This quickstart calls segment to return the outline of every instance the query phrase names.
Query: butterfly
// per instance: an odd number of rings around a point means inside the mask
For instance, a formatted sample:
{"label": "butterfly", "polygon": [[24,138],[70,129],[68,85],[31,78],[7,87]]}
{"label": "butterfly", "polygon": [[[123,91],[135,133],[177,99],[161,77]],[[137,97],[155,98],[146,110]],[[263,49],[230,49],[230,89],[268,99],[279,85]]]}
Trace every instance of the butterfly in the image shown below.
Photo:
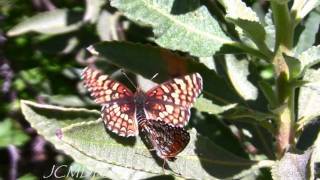
{"label": "butterfly", "polygon": [[165,82],[145,92],[144,92],[138,87],[135,93],[134,93],[124,85],[112,79],[107,75],[103,75],[99,70],[91,66],[87,66],[83,71],[81,76],[85,86],[91,94],[95,101],[97,103],[102,105],[101,113],[103,121],[107,129],[123,137],[135,136],[139,134],[138,120],[147,119],[151,121],[158,120],[174,127],[183,127],[188,123],[190,116],[190,109],[202,90],[202,77],[197,73],[175,78]]}
{"label": "butterfly", "polygon": [[149,120],[145,119],[141,121],[139,121],[139,127],[141,130],[142,135],[146,137],[147,142],[152,145],[153,149],[151,150],[155,150],[158,156],[166,161],[167,160],[174,160],[178,153],[182,152],[189,142],[190,138],[189,134],[184,128],[178,127],[173,126],[165,123],[165,122],[158,120]]}

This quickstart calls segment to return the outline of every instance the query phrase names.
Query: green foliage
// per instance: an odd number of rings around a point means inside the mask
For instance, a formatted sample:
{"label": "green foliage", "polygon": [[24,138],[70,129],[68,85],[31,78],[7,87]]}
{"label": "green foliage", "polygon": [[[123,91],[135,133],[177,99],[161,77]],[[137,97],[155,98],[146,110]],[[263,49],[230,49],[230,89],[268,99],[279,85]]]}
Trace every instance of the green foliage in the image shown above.
{"label": "green foliage", "polygon": [[9,145],[13,145],[20,146],[22,145],[29,140],[29,136],[24,133],[21,129],[21,128],[15,126],[14,121],[11,119],[5,119],[4,121],[0,122],[0,148],[6,147]]}
{"label": "green foliage", "polygon": [[[145,80],[158,73],[153,82],[161,83],[173,77],[195,72],[200,73],[203,78],[203,92],[194,105],[190,122],[187,127],[192,138],[185,150],[177,156],[177,160],[168,162],[169,169],[165,170],[168,175],[180,178],[203,179],[265,179],[271,177],[278,179],[289,178],[285,175],[291,172],[292,178],[313,179],[317,174],[315,166],[319,161],[319,135],[318,131],[313,134],[318,139],[306,150],[300,151],[295,144],[307,125],[316,127],[320,114],[319,63],[320,59],[319,34],[319,1],[315,0],[273,0],[268,4],[253,3],[252,7],[248,6],[251,2],[236,0],[205,1],[195,0],[88,0],[83,4],[67,1],[44,4],[23,2],[18,6],[14,6],[8,1],[0,1],[0,12],[7,19],[0,33],[7,33],[7,41],[3,41],[4,37],[0,34],[0,43],[5,43],[0,53],[4,58],[1,62],[2,87],[4,108],[0,112],[5,118],[0,121],[0,148],[6,148],[13,145],[28,153],[26,142],[30,142],[32,147],[36,143],[37,135],[26,133],[29,125],[34,129],[57,149],[70,156],[75,162],[64,156],[57,156],[45,164],[72,164],[72,170],[83,167],[89,177],[92,171],[110,179],[139,179],[162,175],[162,161],[149,151],[139,137],[133,138],[121,138],[105,129],[101,120],[97,105],[89,97],[79,78],[81,70],[88,65],[94,64],[100,69],[131,88],[127,80],[119,73],[119,69],[124,69],[130,77],[137,77],[137,84],[144,89],[155,84]],[[18,174],[21,179],[32,179],[45,173],[24,171]],[[33,9],[51,9],[35,13]],[[254,11],[255,6],[268,11]],[[56,153],[52,148],[46,156]],[[0,178],[4,174],[0,169]],[[24,118],[21,117],[20,107]]]}
{"label": "green foliage", "polygon": [[[100,175],[109,177],[113,173],[105,170],[115,165],[122,167],[127,174],[117,174],[110,177],[116,178],[121,176],[128,179],[136,171],[146,172],[140,177],[146,178],[162,172],[162,167],[156,164],[162,161],[155,162],[148,149],[139,138],[136,139],[132,138],[126,139],[118,137],[113,134],[106,133],[98,111],[90,111],[85,109],[65,108],[54,106],[36,104],[28,101],[21,101],[22,112],[33,128],[38,129],[38,132],[58,148],[70,155],[78,162],[85,165],[89,170],[98,172]],[[213,175],[218,178],[224,178],[236,175],[254,165],[255,162],[234,155],[222,149],[206,138],[200,135],[197,135],[195,130],[190,131],[191,139],[187,148],[177,156],[176,162],[168,162],[173,174],[185,178],[200,178],[202,179],[209,178]],[[206,167],[203,170],[202,166]]]}

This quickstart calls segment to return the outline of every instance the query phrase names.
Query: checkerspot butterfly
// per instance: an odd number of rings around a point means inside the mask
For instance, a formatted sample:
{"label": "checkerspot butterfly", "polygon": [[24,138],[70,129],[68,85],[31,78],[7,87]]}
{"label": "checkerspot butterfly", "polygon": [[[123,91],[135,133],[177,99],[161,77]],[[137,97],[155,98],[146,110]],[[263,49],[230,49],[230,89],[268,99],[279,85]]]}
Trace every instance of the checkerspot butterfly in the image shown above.
{"label": "checkerspot butterfly", "polygon": [[160,120],[168,124],[178,127],[183,127],[188,123],[190,116],[190,109],[195,101],[195,100],[202,90],[202,79],[200,74],[196,73],[172,79],[153,88],[145,93],[138,88],[136,92],[134,93],[124,85],[111,79],[108,75],[104,75],[98,70],[90,66],[83,70],[82,77],[85,85],[97,104],[102,104],[102,118],[107,129],[121,136],[127,137],[130,136],[135,136],[139,133],[138,126],[138,115],[144,115],[146,119]]}
{"label": "checkerspot butterfly", "polygon": [[196,98],[202,91],[202,77],[197,73],[192,74],[170,80],[155,87],[145,93],[138,88],[135,93],[122,84],[113,80],[108,76],[103,74],[98,70],[89,66],[82,71],[82,78],[85,85],[91,93],[96,103],[102,104],[102,118],[105,125],[109,130],[121,136],[127,137],[137,135],[141,131],[157,153],[160,158],[167,160],[174,158],[180,152],[185,148],[188,143],[190,138],[189,133],[182,128],[188,123],[190,116],[190,109]]}

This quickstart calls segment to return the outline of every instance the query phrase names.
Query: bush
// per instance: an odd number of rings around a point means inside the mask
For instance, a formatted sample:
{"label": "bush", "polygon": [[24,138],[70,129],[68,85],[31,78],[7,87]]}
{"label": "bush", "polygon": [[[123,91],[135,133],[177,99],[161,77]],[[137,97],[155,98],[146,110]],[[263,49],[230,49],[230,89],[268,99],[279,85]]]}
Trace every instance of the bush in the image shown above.
{"label": "bush", "polygon": [[[29,178],[42,177],[49,174],[53,168],[64,167],[57,173],[61,177],[69,176],[87,178],[91,176],[101,176],[113,179],[135,179],[148,178],[159,175],[163,178],[176,177],[198,179],[240,179],[244,178],[289,179],[314,179],[319,176],[320,150],[319,124],[318,117],[320,113],[320,71],[318,70],[320,58],[319,33],[320,15],[319,2],[315,0],[276,0],[258,2],[235,0],[206,1],[190,0],[135,0],[87,1],[83,4],[71,0],[54,4],[50,1],[19,2],[15,1],[2,1],[1,13],[7,23],[2,27],[7,37],[2,34],[0,38],[3,49],[1,63],[2,87],[4,107],[1,113],[7,118],[0,122],[0,147],[5,151],[7,159],[2,161],[8,163],[0,168],[1,176],[15,178],[20,177]],[[203,79],[203,91],[191,111],[191,118],[187,127],[191,137],[189,144],[183,152],[178,155],[175,161],[168,161],[168,166],[165,171],[169,176],[163,174],[162,161],[151,153],[139,138],[122,138],[106,131],[100,118],[99,106],[90,99],[79,78],[81,70],[86,66],[93,64],[134,90],[131,84],[121,75],[119,69],[124,69],[131,78],[136,77],[138,86],[144,89],[153,85],[148,79],[158,72],[154,81],[160,83],[178,76],[196,72],[200,73]],[[51,146],[47,146],[37,133],[59,150],[64,152],[56,152]],[[33,163],[41,169],[27,169]],[[31,154],[31,158],[26,158],[24,154]],[[43,12],[34,13],[33,8]],[[10,169],[10,173],[6,171],[1,169]],[[84,172],[80,177],[78,171]],[[31,130],[30,126],[38,132]],[[23,116],[19,111],[20,106]]]}

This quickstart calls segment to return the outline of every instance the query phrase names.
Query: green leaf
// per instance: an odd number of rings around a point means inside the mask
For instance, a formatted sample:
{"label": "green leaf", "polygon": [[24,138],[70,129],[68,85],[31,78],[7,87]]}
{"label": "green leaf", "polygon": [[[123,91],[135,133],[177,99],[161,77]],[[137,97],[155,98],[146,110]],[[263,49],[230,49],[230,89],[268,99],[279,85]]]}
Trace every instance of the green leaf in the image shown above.
{"label": "green leaf", "polygon": [[77,30],[83,23],[81,20],[82,20],[82,15],[78,13],[71,11],[67,9],[57,9],[52,11],[40,13],[23,21],[16,25],[7,32],[8,37],[9,36],[15,36],[23,34],[29,32],[36,32],[46,34],[58,34],[65,33]]}
{"label": "green leaf", "polygon": [[[77,162],[86,166],[88,170],[97,172],[101,175],[111,178],[124,178],[135,177],[144,178],[162,173],[162,160],[156,161],[139,138],[122,138],[106,131],[102,122],[99,118],[99,112],[84,109],[64,108],[54,106],[37,104],[32,102],[23,100],[21,104],[22,111],[25,117],[35,129],[58,149],[62,150],[73,158]],[[196,130],[191,130],[190,133],[191,138],[189,143],[185,150],[179,154],[174,162],[169,161],[168,164],[171,169],[173,174],[185,178],[190,178],[211,179],[212,177],[223,178],[234,176],[251,167],[255,162],[238,157],[222,149],[206,138],[196,134]],[[116,170],[121,173],[115,173]]]}
{"label": "green leaf", "polygon": [[36,180],[39,178],[34,175],[30,173],[26,173],[28,174],[25,174],[17,179],[20,180]]}
{"label": "green leaf", "polygon": [[224,33],[221,29],[217,21],[213,19],[206,7],[200,5],[198,0],[188,0],[187,2],[179,3],[179,1],[171,0],[161,0],[157,1],[147,0],[112,0],[111,5],[124,12],[124,14],[132,20],[139,21],[152,26],[156,37],[155,42],[161,46],[167,48],[174,50],[179,50],[189,52],[193,55],[201,57],[207,57],[212,55],[219,50],[222,45],[227,43],[230,44],[234,43]]}
{"label": "green leaf", "polygon": [[231,0],[233,1],[227,0],[219,0],[219,2],[221,2],[226,9],[227,15],[225,15],[229,18],[234,19],[239,19],[253,21],[258,22],[259,20],[259,19],[257,15],[251,8],[247,7],[245,3],[240,0]]}
{"label": "green leaf", "polygon": [[272,134],[275,132],[274,128],[270,121],[270,119],[274,119],[275,118],[273,114],[260,112],[246,107],[241,106],[237,106],[237,107],[230,109],[226,111],[222,114],[225,119],[232,120],[236,120],[240,122],[246,122],[250,124],[257,124],[266,129]]}
{"label": "green leaf", "polygon": [[0,148],[5,147],[6,147],[11,144],[14,145],[19,146],[24,144],[29,140],[29,136],[19,127],[15,126],[14,121],[13,119],[8,119],[8,118],[1,122],[0,123]]}
{"label": "green leaf", "polygon": [[291,11],[293,15],[295,22],[295,24],[299,23],[305,16],[315,8],[320,5],[320,1],[318,0],[294,0],[294,2],[292,6]]}
{"label": "green leaf", "polygon": [[289,152],[285,153],[285,154],[280,161],[276,162],[276,163],[272,169],[272,176],[274,180],[289,179],[309,179],[308,176],[309,167],[308,163],[312,152],[312,150],[307,150],[302,154],[298,154]]}
{"label": "green leaf", "polygon": [[310,69],[305,72],[305,75],[303,79],[303,80],[307,82],[305,85],[300,88],[298,102],[298,116],[299,122],[298,120],[299,129],[301,128],[310,121],[316,117],[320,115],[320,70],[316,70]]}
{"label": "green leaf", "polygon": [[[228,1],[230,0],[221,0],[226,9],[227,13],[226,17],[230,21],[239,27],[244,31],[244,35],[245,35],[251,39],[259,48],[259,50],[263,52],[268,58],[271,58],[272,54],[265,43],[266,33],[263,26],[262,25],[259,21],[259,19],[255,12],[250,8],[246,6],[246,4],[240,0]],[[238,30],[241,36],[242,33],[243,35],[242,31]]]}
{"label": "green leaf", "polygon": [[225,58],[226,66],[226,70],[228,74],[230,80],[237,92],[246,100],[254,100],[256,99],[258,95],[258,91],[256,87],[250,82],[249,82],[247,78],[249,74],[248,65],[249,67],[249,62],[245,59],[239,60],[232,55],[226,55]]}
{"label": "green leaf", "polygon": [[[215,71],[209,69],[204,65],[191,59],[182,57],[167,50],[148,45],[144,45],[125,42],[112,42],[104,42],[95,44],[87,49],[93,54],[106,59],[109,62],[118,66],[126,69],[137,74],[140,74],[147,78],[151,78],[156,73],[160,74],[154,80],[161,83],[175,76],[184,75],[188,73],[197,72],[201,74],[204,82],[203,84],[204,88],[203,92],[206,97],[214,100],[216,104],[221,104],[226,105],[234,103],[238,100],[238,96],[226,83],[224,79],[217,75]],[[100,65],[102,69],[106,65]]]}
{"label": "green leaf", "polygon": [[301,62],[297,59],[293,57],[289,56],[288,56],[285,54],[283,54],[283,56],[287,65],[289,69],[289,78],[292,80],[296,79],[300,74],[301,64]]}
{"label": "green leaf", "polygon": [[296,55],[298,55],[305,51],[313,45],[316,41],[316,36],[318,32],[319,28],[320,20],[320,13],[315,11],[313,12],[311,12],[308,17],[305,21],[304,25],[304,29],[300,35],[294,51]]}
{"label": "green leaf", "polygon": [[285,4],[289,2],[289,0],[270,0],[270,1],[280,4]]}
{"label": "green leaf", "polygon": [[196,101],[194,105],[195,108],[202,112],[206,112],[210,114],[219,114],[232,108],[236,106],[236,104],[232,104],[224,106],[217,105],[215,104],[211,101],[203,97],[199,97]]}
{"label": "green leaf", "polygon": [[270,84],[265,81],[259,81],[259,86],[267,100],[268,100],[271,110],[272,109],[276,108],[278,106],[278,102],[275,92]]}
{"label": "green leaf", "polygon": [[301,64],[301,70],[300,70],[302,74],[308,68],[320,62],[320,45],[316,46],[313,46],[300,54],[298,58],[300,60]]}

